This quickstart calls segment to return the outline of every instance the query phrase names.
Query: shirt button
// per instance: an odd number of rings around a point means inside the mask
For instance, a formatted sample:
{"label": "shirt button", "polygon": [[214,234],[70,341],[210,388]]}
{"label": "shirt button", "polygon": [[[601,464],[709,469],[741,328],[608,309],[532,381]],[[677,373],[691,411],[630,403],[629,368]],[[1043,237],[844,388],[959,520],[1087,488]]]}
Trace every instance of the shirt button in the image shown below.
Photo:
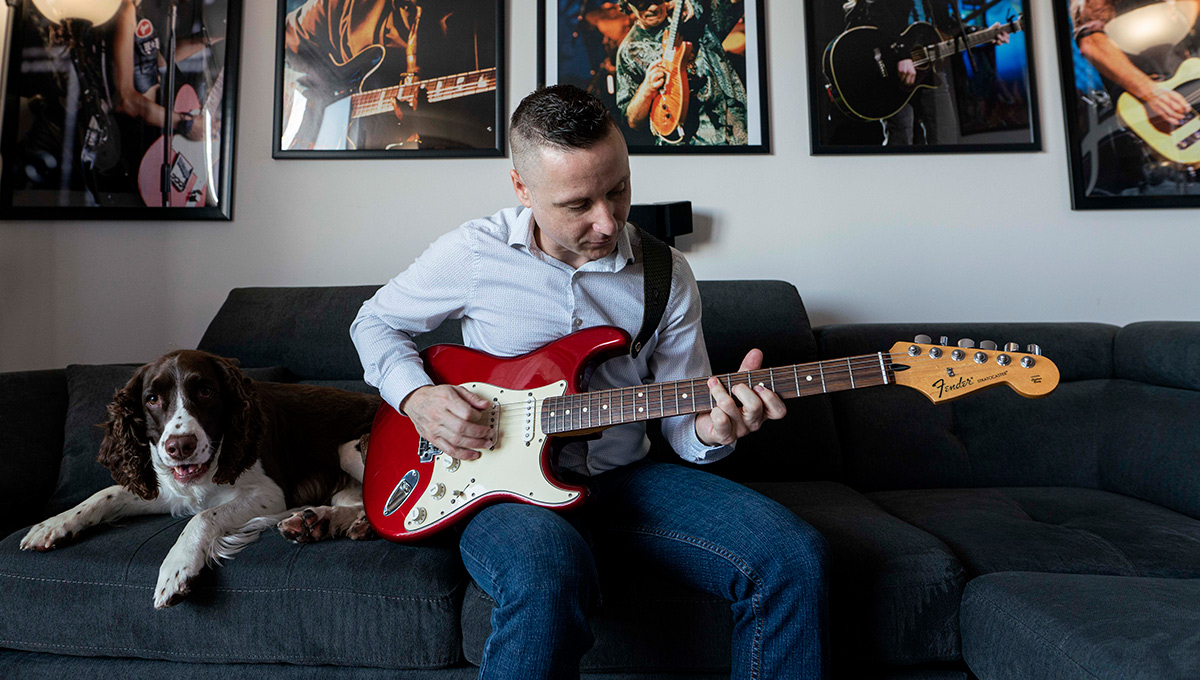
{"label": "shirt button", "polygon": [[573,326],[577,328],[581,326],[582,324],[582,320],[578,318],[575,318],[573,322]]}

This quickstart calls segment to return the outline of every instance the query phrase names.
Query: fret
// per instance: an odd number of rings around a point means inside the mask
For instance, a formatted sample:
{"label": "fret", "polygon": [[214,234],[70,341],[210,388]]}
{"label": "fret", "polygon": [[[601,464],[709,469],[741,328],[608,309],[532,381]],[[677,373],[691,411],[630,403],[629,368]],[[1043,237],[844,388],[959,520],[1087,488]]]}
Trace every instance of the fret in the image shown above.
{"label": "fret", "polygon": [[850,382],[851,389],[855,389],[855,382],[854,378],[853,367],[851,363],[849,358],[845,359],[848,369],[848,374]]}
{"label": "fret", "polygon": [[679,399],[680,391],[680,384],[678,381],[674,383],[674,392],[675,410],[675,414],[677,415],[681,414]]}
{"label": "fret", "polygon": [[659,406],[658,417],[666,417],[666,409],[664,405],[664,386],[661,382],[659,385],[658,383],[659,393]]}
{"label": "fret", "polygon": [[817,365],[820,371],[821,384],[823,393],[827,393],[828,389],[826,384],[825,375],[823,369],[823,362],[818,361]]}

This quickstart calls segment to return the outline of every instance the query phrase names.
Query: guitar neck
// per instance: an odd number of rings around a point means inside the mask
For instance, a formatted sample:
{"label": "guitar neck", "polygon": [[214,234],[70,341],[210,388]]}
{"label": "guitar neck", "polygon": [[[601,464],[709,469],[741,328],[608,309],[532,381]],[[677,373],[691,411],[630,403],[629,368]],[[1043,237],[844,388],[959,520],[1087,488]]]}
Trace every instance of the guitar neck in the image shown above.
{"label": "guitar neck", "polygon": [[[564,434],[590,431],[615,425],[709,411],[716,407],[707,385],[708,377],[567,395],[545,399],[540,410],[545,434]],[[716,376],[728,392],[738,383],[752,387],[761,384],[785,399],[895,383],[895,371],[889,353],[872,354]]]}
{"label": "guitar neck", "polygon": [[351,118],[354,119],[393,111],[394,101],[399,100],[415,107],[420,89],[425,89],[427,102],[433,103],[496,90],[496,68],[475,71],[397,85],[392,87],[374,90],[352,95],[351,102]]}
{"label": "guitar neck", "polygon": [[914,54],[914,65],[919,66],[924,66],[964,51],[992,41],[999,35],[1007,33],[1014,33],[1022,30],[1021,19],[1019,18],[1009,23],[1002,24],[968,34],[965,40],[961,38],[956,38],[921,47],[917,47],[915,51],[923,51],[919,58]]}

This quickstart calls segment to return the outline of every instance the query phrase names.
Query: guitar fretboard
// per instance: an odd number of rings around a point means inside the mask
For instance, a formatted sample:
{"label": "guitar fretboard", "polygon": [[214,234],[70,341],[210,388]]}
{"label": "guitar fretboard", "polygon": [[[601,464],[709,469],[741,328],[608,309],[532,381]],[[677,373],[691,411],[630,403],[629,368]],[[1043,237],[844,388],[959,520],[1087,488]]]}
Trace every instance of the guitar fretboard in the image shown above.
{"label": "guitar fretboard", "polygon": [[[678,381],[581,393],[544,399],[541,409],[541,420],[545,434],[558,434],[589,430],[627,423],[709,411],[716,407],[707,385],[708,378],[695,378]],[[879,353],[866,355],[716,376],[729,392],[737,383],[753,387],[760,384],[785,399],[894,383],[895,376],[890,354]]]}
{"label": "guitar fretboard", "polygon": [[955,54],[965,49],[969,49],[992,41],[999,35],[1005,33],[1014,33],[1022,30],[1022,19],[1017,19],[1009,23],[1000,25],[968,34],[965,41],[960,37],[926,46],[919,46],[914,49],[913,54],[915,66],[924,66]]}
{"label": "guitar fretboard", "polygon": [[398,99],[412,106],[416,105],[418,93],[423,88],[426,92],[426,99],[432,103],[496,90],[496,68],[486,69],[397,85],[392,87],[364,92],[351,97],[351,119],[385,113],[393,111],[394,102]]}

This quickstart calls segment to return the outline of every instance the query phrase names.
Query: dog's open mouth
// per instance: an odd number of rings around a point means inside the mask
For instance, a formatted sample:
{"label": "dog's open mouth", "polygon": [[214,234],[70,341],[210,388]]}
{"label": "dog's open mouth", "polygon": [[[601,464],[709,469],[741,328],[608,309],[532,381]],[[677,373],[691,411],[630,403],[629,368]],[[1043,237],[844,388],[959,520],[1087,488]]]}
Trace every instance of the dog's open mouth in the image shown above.
{"label": "dog's open mouth", "polygon": [[202,476],[208,471],[209,467],[207,463],[184,465],[173,467],[172,472],[176,480],[183,483],[190,482]]}

